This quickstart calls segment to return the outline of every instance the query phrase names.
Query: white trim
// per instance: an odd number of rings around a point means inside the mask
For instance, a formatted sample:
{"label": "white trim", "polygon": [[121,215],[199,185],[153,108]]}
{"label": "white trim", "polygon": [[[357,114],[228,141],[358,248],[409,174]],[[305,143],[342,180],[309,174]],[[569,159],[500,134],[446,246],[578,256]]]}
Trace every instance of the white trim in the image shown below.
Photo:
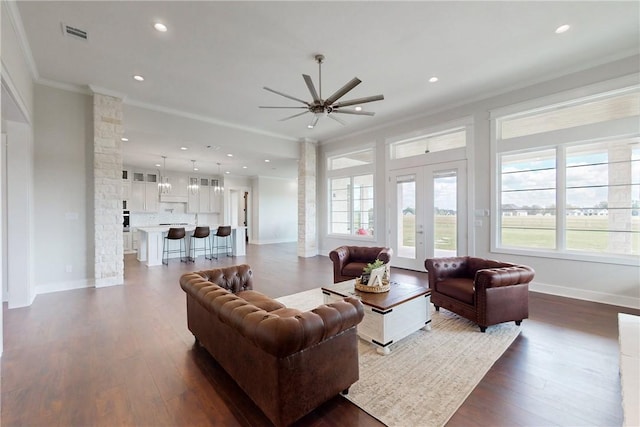
{"label": "white trim", "polygon": [[599,255],[596,253],[563,252],[554,249],[542,250],[508,247],[499,247],[497,248],[492,248],[491,252],[494,253],[542,258],[547,258],[560,260],[579,261],[594,263],[635,266],[640,266],[640,258],[634,255],[626,255],[607,254]]}
{"label": "white trim", "polygon": [[80,280],[57,282],[54,282],[36,285],[35,294],[37,295],[70,290],[86,288],[91,288],[95,286],[95,281],[92,279],[80,279]]}
{"label": "white trim", "polygon": [[528,100],[518,103],[490,110],[489,120],[509,118],[522,114],[526,115],[533,114],[554,109],[567,103],[578,104],[582,103],[592,98],[601,98],[632,91],[638,88],[640,78],[640,74],[635,73],[621,77],[600,82],[577,88],[564,91],[538,98]]}
{"label": "white trim", "polygon": [[594,291],[571,288],[535,282],[530,282],[529,287],[530,291],[558,296],[571,298],[624,307],[640,309],[640,298],[631,297]]}
{"label": "white trim", "polygon": [[203,122],[253,133],[282,139],[297,142],[301,138],[284,135],[233,123],[228,122],[218,119],[197,114],[182,111],[167,107],[147,103],[140,101],[129,99],[124,102],[125,104],[141,108],[163,113],[195,120]]}
{"label": "white trim", "polygon": [[261,240],[253,240],[252,239],[251,244],[262,245],[274,244],[283,243],[296,243],[297,241],[298,240],[284,239],[263,239]]}
{"label": "white trim", "polygon": [[78,93],[85,95],[93,95],[89,88],[67,83],[59,82],[43,78],[39,78],[34,83],[49,87],[68,91]]}
{"label": "white trim", "polygon": [[451,133],[456,130],[464,130],[470,126],[473,126],[473,115],[466,115],[466,116],[434,125],[391,137],[385,138],[385,145],[389,145],[394,143],[406,141],[425,137],[436,136],[440,134],[446,134]]}
{"label": "white trim", "polygon": [[22,98],[20,93],[17,89],[5,64],[2,61],[1,66],[1,80],[2,86],[4,86],[8,95],[10,96],[22,114],[27,124],[31,125],[32,119],[32,113],[27,107],[27,106]]}
{"label": "white trim", "polygon": [[124,102],[126,100],[127,96],[126,94],[102,87],[89,84],[88,87],[90,91],[91,94],[99,94],[108,96],[120,99]]}
{"label": "white trim", "polygon": [[8,16],[11,23],[15,30],[17,36],[20,49],[23,54],[33,80],[37,80],[39,76],[36,63],[33,56],[23,24],[19,10],[17,7],[17,1],[2,1],[3,4],[7,6]]}

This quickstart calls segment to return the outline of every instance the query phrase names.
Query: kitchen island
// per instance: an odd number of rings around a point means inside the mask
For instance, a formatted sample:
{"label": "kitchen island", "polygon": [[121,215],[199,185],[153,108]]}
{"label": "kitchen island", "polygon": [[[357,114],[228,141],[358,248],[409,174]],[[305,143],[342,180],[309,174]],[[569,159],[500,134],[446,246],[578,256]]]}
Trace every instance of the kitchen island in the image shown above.
{"label": "kitchen island", "polygon": [[[148,226],[136,227],[139,237],[137,257],[138,261],[143,263],[148,266],[153,266],[162,265],[163,245],[164,238],[169,230],[172,226],[164,225]],[[242,256],[246,255],[246,242],[245,237],[246,231],[246,227],[242,226],[232,226],[231,238],[232,244],[232,256]],[[186,232],[185,241],[185,246],[188,257],[189,255],[190,236],[194,233],[196,225],[190,224],[186,225],[176,225],[172,227],[184,227]],[[213,237],[219,225],[210,226],[211,232],[210,237],[213,241]],[[176,252],[174,253],[169,253],[169,258],[177,258],[181,255]],[[224,251],[218,254],[225,255]]]}

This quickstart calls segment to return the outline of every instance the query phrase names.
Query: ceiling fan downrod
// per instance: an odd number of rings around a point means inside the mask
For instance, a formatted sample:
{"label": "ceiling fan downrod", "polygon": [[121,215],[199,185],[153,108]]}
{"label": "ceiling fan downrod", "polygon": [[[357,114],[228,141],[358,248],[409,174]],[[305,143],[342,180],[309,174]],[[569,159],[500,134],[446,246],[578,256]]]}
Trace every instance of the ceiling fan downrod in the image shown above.
{"label": "ceiling fan downrod", "polygon": [[325,58],[323,54],[317,54],[316,56],[315,54],[315,59],[318,64],[319,68],[319,96],[322,101],[322,88],[321,69],[321,65]]}

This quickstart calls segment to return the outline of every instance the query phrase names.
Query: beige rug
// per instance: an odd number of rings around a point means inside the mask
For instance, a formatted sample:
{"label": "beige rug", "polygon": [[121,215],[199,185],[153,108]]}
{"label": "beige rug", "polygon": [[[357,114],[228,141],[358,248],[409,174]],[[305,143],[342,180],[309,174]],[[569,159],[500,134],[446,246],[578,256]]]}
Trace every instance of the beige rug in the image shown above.
{"label": "beige rug", "polygon": [[[350,393],[346,397],[359,407],[389,426],[443,426],[461,405],[490,368],[516,338],[521,329],[512,322],[489,327],[486,333],[481,333],[476,325],[446,310],[432,311],[432,331],[420,330],[391,346],[391,354],[384,356],[377,353],[371,344],[360,339],[359,346],[360,380],[350,387]],[[278,298],[285,305],[303,310],[313,309],[324,302],[320,288]]]}

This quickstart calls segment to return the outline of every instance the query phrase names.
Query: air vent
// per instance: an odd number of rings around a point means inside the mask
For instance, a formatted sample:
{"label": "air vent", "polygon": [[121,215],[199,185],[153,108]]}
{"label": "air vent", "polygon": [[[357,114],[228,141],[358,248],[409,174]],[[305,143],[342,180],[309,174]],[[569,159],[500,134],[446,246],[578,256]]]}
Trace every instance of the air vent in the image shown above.
{"label": "air vent", "polygon": [[84,40],[86,41],[88,38],[87,32],[76,27],[70,26],[63,23],[62,22],[62,26],[63,34],[74,38]]}

